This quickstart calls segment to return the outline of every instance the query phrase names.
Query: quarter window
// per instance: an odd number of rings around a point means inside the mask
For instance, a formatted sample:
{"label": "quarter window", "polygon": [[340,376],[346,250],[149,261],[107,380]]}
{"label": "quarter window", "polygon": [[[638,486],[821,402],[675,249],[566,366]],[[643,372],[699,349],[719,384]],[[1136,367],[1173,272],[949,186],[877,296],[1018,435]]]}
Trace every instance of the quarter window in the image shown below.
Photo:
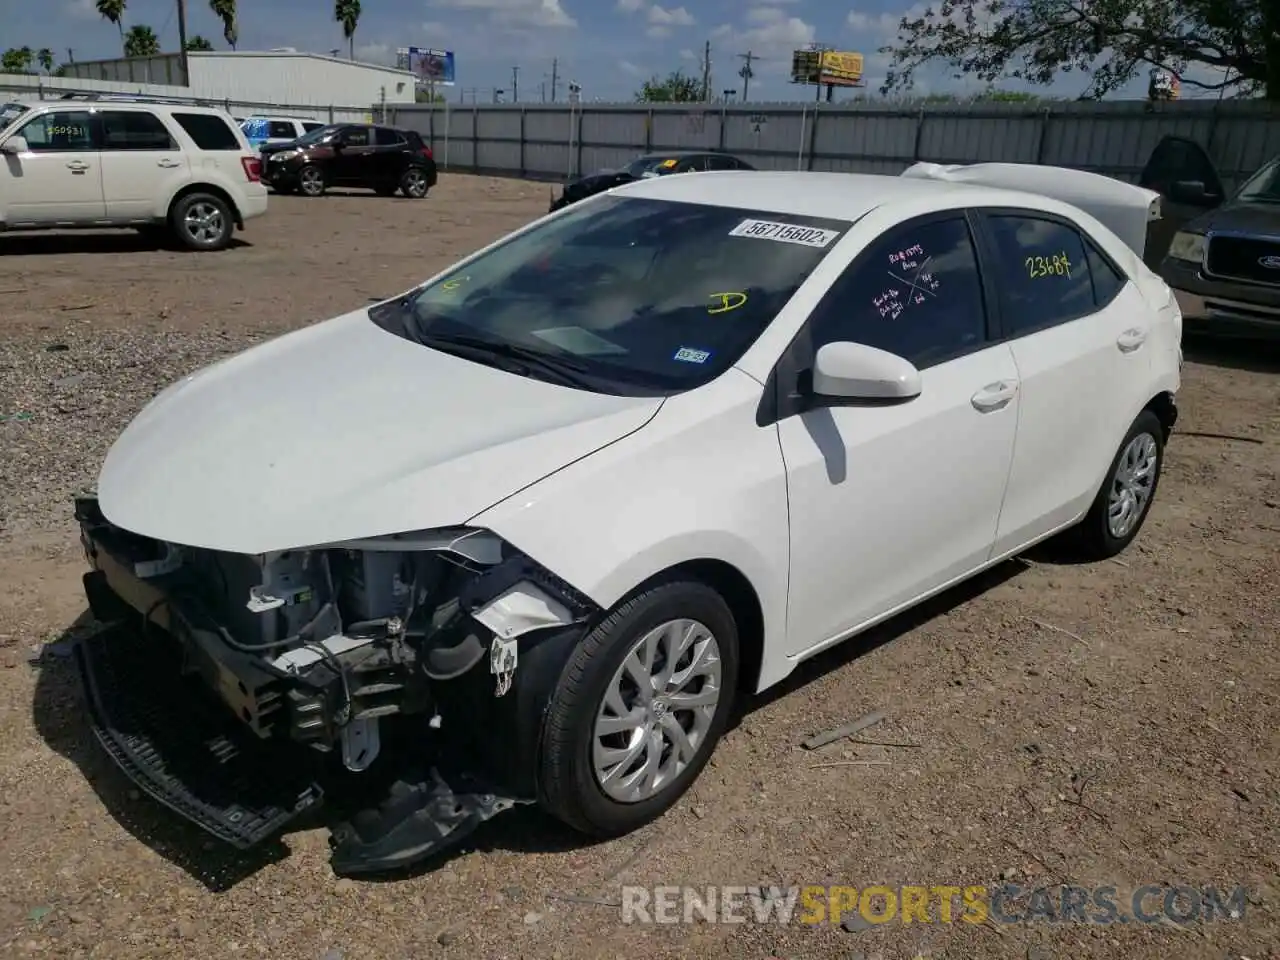
{"label": "quarter window", "polygon": [[837,280],[813,314],[811,324],[814,350],[828,342],[853,341],[895,353],[922,369],[974,350],[986,341],[986,314],[980,276],[969,227],[963,216],[900,226],[886,233],[859,256],[852,266]]}
{"label": "quarter window", "polygon": [[242,152],[244,148],[230,126],[218,116],[213,114],[173,113],[173,118],[191,138],[198,149],[210,151],[231,151]]}
{"label": "quarter window", "polygon": [[1086,241],[1087,257],[1093,284],[1095,306],[1100,309],[1108,305],[1119,293],[1128,281],[1091,243]]}
{"label": "quarter window", "polygon": [[25,138],[31,152],[66,152],[95,150],[91,126],[91,114],[87,111],[54,111],[33,118],[16,132]]}
{"label": "quarter window", "polygon": [[176,149],[176,145],[162,121],[151,113],[140,111],[105,111],[100,114],[103,133],[103,149],[115,151],[166,151]]}
{"label": "quarter window", "polygon": [[987,218],[994,246],[993,272],[1002,295],[1002,316],[1006,335],[1016,337],[1078,318],[1095,311],[1094,293],[1084,242],[1077,230],[1059,222],[1030,216],[992,215]]}

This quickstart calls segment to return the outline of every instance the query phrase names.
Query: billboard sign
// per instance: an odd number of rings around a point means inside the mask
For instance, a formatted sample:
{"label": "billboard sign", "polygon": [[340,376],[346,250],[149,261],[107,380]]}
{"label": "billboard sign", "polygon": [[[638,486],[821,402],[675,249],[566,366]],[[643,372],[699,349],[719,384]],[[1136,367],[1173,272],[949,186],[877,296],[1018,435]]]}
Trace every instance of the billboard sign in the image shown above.
{"label": "billboard sign", "polygon": [[420,86],[453,86],[455,82],[455,61],[453,51],[416,47],[397,49],[397,67],[414,73]]}
{"label": "billboard sign", "polygon": [[854,87],[862,86],[864,59],[860,52],[801,50],[793,53],[791,80],[796,83]]}

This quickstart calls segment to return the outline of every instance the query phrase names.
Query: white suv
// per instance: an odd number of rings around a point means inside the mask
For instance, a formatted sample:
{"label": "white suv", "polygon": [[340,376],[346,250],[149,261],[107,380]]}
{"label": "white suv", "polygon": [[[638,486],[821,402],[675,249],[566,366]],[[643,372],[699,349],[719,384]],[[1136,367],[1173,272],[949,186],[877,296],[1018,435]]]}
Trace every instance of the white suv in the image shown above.
{"label": "white suv", "polygon": [[282,116],[253,115],[238,121],[248,141],[253,148],[258,149],[267,144],[291,142],[308,133],[327,124],[311,118],[301,118]]}
{"label": "white suv", "polygon": [[221,250],[230,244],[234,230],[267,211],[268,191],[260,179],[261,162],[227,112],[215,108],[143,101],[70,102],[58,101],[31,102],[0,131],[0,230],[119,227],[171,231],[187,249]]}

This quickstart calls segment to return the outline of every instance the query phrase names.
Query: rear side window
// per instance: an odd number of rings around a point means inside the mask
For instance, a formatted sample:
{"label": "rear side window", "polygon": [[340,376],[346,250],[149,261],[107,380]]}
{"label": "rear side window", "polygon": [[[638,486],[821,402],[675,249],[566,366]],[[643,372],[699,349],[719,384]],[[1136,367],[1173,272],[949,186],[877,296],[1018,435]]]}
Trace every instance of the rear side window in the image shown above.
{"label": "rear side window", "polygon": [[350,127],[343,131],[342,138],[343,142],[349,146],[366,146],[370,145],[370,139],[371,129],[366,127]]}
{"label": "rear side window", "polygon": [[892,352],[924,368],[973,351],[986,344],[986,311],[976,256],[967,222],[962,216],[898,226],[870,245],[833,285],[811,317],[814,350],[829,342],[852,341]]}
{"label": "rear side window", "polygon": [[390,128],[380,127],[375,127],[376,144],[380,146],[388,146],[405,145],[407,142],[404,136],[397,131]]}
{"label": "rear side window", "polygon": [[213,151],[234,151],[239,152],[244,149],[231,127],[219,116],[212,114],[179,113],[175,112],[173,118],[191,138],[199,149]]}
{"label": "rear side window", "polygon": [[319,129],[325,125],[319,122],[311,122],[303,121],[302,124],[303,130],[308,133],[314,130]]}
{"label": "rear side window", "polygon": [[267,135],[271,138],[281,138],[294,139],[298,134],[293,122],[284,121],[270,121]]}
{"label": "rear side window", "polygon": [[1030,216],[990,215],[986,219],[994,244],[993,272],[1003,300],[1002,316],[1007,335],[1016,337],[1078,318],[1095,311],[1094,293],[1084,242],[1078,231],[1060,222]]}
{"label": "rear side window", "polygon": [[100,115],[102,125],[103,149],[115,151],[167,151],[177,149],[177,145],[162,121],[152,113],[140,111],[103,111]]}

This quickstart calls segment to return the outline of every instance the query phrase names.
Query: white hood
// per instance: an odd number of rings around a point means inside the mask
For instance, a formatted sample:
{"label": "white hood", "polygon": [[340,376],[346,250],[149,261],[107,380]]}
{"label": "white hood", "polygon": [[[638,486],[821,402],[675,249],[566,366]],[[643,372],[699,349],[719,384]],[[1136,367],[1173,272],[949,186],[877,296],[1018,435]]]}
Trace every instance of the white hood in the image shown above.
{"label": "white hood", "polygon": [[596,394],[513,375],[419,345],[379,329],[362,310],[276,339],[213,365],[163,391],[133,421],[110,449],[100,475],[98,493],[105,517],[128,531],[186,545],[251,554],[458,524],[543,477],[643,426],[657,412],[662,398],[631,398]]}
{"label": "white hood", "polygon": [[1157,192],[1095,173],[1070,168],[1024,163],[983,163],[968,165],[944,165],[920,161],[906,169],[900,176],[972,184],[1039,194],[1076,206],[1094,217],[1114,233],[1142,259],[1145,251],[1149,222],[1161,218],[1161,195]]}

